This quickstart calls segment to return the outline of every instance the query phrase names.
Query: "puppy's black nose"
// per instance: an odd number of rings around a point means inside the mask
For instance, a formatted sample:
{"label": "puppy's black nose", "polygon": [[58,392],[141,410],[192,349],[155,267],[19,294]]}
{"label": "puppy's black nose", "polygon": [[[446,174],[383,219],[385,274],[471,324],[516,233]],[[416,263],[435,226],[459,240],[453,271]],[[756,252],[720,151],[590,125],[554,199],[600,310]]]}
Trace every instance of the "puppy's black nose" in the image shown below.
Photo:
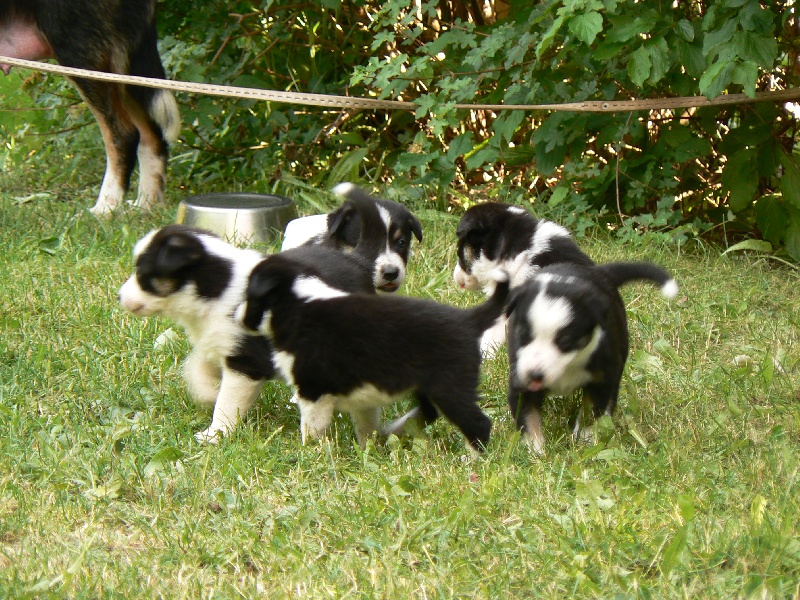
{"label": "puppy's black nose", "polygon": [[383,278],[387,281],[395,281],[399,276],[400,272],[397,267],[388,267],[383,272]]}

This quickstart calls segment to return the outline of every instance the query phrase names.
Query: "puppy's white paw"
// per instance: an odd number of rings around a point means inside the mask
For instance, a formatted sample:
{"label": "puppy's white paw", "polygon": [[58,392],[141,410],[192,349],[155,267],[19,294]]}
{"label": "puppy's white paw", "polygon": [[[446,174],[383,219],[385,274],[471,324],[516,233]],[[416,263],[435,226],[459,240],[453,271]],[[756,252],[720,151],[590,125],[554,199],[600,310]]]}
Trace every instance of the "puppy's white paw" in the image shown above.
{"label": "puppy's white paw", "polygon": [[195,433],[195,439],[202,444],[216,444],[228,433],[228,429],[224,427],[212,426],[202,431]]}

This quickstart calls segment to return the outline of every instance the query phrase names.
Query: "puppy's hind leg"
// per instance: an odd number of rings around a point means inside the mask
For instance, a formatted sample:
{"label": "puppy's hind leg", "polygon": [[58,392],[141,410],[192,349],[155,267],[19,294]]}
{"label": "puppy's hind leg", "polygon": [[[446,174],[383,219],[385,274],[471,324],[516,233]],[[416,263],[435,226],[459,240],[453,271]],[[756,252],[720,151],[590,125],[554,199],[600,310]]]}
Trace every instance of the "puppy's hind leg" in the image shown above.
{"label": "puppy's hind leg", "polygon": [[256,399],[263,385],[263,380],[255,380],[241,373],[228,369],[224,369],[222,375],[219,394],[215,405],[211,424],[206,430],[199,432],[195,435],[196,439],[201,442],[216,443],[219,437],[223,436],[233,429],[252,406]]}
{"label": "puppy's hind leg", "polygon": [[333,419],[334,402],[331,397],[323,396],[316,401],[307,400],[298,393],[295,395],[301,416],[301,434],[302,444],[305,445],[309,436],[315,439],[323,437]]}
{"label": "puppy's hind leg", "polygon": [[589,384],[584,387],[582,403],[578,413],[573,431],[573,441],[585,441],[590,443],[594,441],[594,433],[589,426],[590,422],[595,422],[602,416],[612,416],[615,408],[619,392],[619,382],[612,384]]}
{"label": "puppy's hind leg", "polygon": [[350,414],[353,422],[357,439],[362,449],[366,447],[367,440],[375,433],[379,431],[380,425],[381,408],[366,408],[361,410],[352,410]]}

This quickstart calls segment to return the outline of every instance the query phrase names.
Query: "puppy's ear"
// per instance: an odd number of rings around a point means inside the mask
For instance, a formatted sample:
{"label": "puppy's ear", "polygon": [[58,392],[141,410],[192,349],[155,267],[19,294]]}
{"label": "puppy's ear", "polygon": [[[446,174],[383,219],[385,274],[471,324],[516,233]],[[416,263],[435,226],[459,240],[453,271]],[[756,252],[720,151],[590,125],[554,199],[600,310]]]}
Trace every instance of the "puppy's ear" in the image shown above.
{"label": "puppy's ear", "polygon": [[201,242],[193,235],[180,232],[171,234],[165,241],[157,253],[154,266],[157,271],[166,274],[172,274],[184,268],[197,263],[203,258],[205,251]]}
{"label": "puppy's ear", "polygon": [[410,218],[411,229],[418,242],[422,242],[423,238],[422,227],[420,221],[413,215],[411,215]]}
{"label": "puppy's ear", "polygon": [[253,298],[266,299],[272,291],[279,287],[284,282],[285,278],[282,274],[265,270],[257,270],[252,272],[249,278],[246,293],[248,300]]}
{"label": "puppy's ear", "polygon": [[345,244],[354,248],[358,243],[361,231],[359,214],[355,205],[350,199],[343,203],[341,207],[334,211],[329,213],[327,222],[328,230],[328,236],[339,243]]}

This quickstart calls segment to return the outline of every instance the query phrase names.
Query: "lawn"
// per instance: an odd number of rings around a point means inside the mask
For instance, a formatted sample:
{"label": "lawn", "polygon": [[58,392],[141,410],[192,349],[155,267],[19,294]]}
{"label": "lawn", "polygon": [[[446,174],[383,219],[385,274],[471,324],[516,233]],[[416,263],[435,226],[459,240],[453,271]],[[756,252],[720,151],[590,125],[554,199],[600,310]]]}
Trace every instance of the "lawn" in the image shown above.
{"label": "lawn", "polygon": [[[596,425],[596,443],[572,443],[567,434],[578,399],[550,398],[545,408],[546,456],[533,456],[519,440],[504,401],[508,362],[504,352],[485,363],[482,382],[483,406],[495,424],[486,457],[471,461],[459,432],[443,420],[417,436],[358,449],[349,421],[339,417],[328,441],[301,446],[297,413],[285,384],[269,383],[244,425],[217,446],[198,445],[192,434],[208,425],[210,414],[197,409],[188,397],[178,369],[189,347],[178,327],[163,318],[137,319],[119,308],[116,291],[132,270],[131,249],[145,232],[173,221],[176,201],[186,193],[170,180],[170,206],[148,215],[130,213],[101,223],[88,214],[102,170],[102,146],[84,151],[83,174],[43,180],[29,170],[4,173],[0,182],[0,321],[0,597],[339,598],[635,598],[783,598],[800,596],[800,272],[793,266],[761,256],[729,253],[703,243],[677,248],[646,237],[628,245],[592,230],[578,242],[595,260],[654,260],[673,272],[682,289],[672,302],[644,284],[624,288],[631,330],[631,352],[614,421]],[[457,216],[417,208],[426,239],[415,247],[404,293],[465,306],[480,302],[480,295],[459,292],[451,282]],[[155,338],[172,326],[181,334],[173,344],[155,349]],[[319,202],[334,202],[320,191]]]}

